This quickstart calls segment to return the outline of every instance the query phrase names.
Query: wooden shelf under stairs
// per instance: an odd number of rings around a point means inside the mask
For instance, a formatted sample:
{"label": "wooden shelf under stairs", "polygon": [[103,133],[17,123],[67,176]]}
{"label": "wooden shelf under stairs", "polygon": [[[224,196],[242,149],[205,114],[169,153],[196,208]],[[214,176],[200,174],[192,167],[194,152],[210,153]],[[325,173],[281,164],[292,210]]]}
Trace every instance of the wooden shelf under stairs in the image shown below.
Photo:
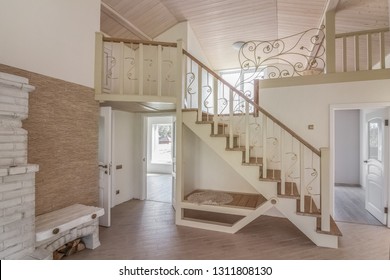
{"label": "wooden shelf under stairs", "polygon": [[[217,227],[231,228],[234,233],[243,227],[238,224],[242,223],[244,226],[258,216],[255,212],[261,210],[260,208],[266,204],[267,200],[263,195],[259,194],[228,192],[211,190],[197,189],[186,195],[182,204],[183,206],[183,220],[189,222],[195,222],[198,224],[208,224]],[[188,197],[192,194],[206,191],[218,192],[231,195],[233,199],[231,202],[222,205],[204,204],[198,204],[189,202]]]}

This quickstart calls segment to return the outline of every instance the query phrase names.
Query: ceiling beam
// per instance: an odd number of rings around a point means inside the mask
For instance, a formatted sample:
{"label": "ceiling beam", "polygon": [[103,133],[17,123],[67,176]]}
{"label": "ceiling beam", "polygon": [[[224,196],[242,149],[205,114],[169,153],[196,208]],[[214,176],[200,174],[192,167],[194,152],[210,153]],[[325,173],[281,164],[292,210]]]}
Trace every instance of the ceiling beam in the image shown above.
{"label": "ceiling beam", "polygon": [[145,40],[152,41],[152,38],[150,37],[141,30],[136,26],[130,22],[115,10],[113,8],[102,1],[101,4],[101,11],[110,17],[114,20],[119,24],[126,28],[129,31],[138,37],[142,40]]}

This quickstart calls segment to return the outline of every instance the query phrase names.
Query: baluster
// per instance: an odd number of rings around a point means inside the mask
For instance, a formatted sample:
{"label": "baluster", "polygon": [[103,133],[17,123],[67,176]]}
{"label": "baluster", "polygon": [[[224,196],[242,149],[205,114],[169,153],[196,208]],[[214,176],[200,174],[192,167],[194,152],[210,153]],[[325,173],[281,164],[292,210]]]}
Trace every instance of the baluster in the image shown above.
{"label": "baluster", "polygon": [[250,159],[250,155],[249,138],[250,134],[249,127],[249,102],[245,101],[245,129],[246,133],[245,142],[245,162],[248,163],[249,163]]}
{"label": "baluster", "polygon": [[119,62],[119,94],[123,95],[124,93],[124,65],[125,53],[124,55],[125,50],[125,46],[124,42],[120,42],[119,45],[120,46],[119,51],[119,58],[118,56]]}
{"label": "baluster", "polygon": [[262,178],[265,179],[267,178],[267,128],[267,118],[264,114],[262,119],[263,125],[262,130],[263,152],[263,156],[262,173]]}
{"label": "baluster", "polygon": [[372,70],[372,39],[372,35],[373,34],[369,33],[367,35],[367,68],[368,70]]}
{"label": "baluster", "polygon": [[360,69],[360,59],[359,61],[360,56],[359,39],[359,35],[355,35],[354,40],[355,38],[355,43],[354,48],[355,46],[355,71],[359,71]]}
{"label": "baluster", "polygon": [[142,43],[140,44],[139,45],[139,51],[138,49],[139,55],[139,65],[138,72],[139,70],[138,77],[138,83],[139,95],[143,95],[143,90],[144,72],[144,47]]}
{"label": "baluster", "polygon": [[304,154],[304,148],[305,150],[304,144],[301,143],[299,147],[300,153],[299,159],[300,161],[300,210],[301,212],[305,212],[305,173]]}
{"label": "baluster", "polygon": [[199,64],[198,66],[198,121],[201,122],[203,118],[202,117],[202,103],[203,105],[202,98],[202,68]]}
{"label": "baluster", "polygon": [[230,89],[229,94],[229,148],[232,149],[233,149],[234,144],[233,133],[233,91],[234,90]]}
{"label": "baluster", "polygon": [[[183,99],[185,107],[186,108],[192,108],[191,96],[190,95],[188,92],[188,82],[187,78],[188,74],[189,73],[193,70],[189,71],[188,70],[188,60],[187,56],[183,56],[184,58],[184,63],[183,68],[185,72],[184,75],[184,94]],[[187,96],[190,100],[188,105],[188,101]]]}
{"label": "baluster", "polygon": [[94,82],[95,88],[95,94],[102,94],[103,83],[103,79],[104,59],[104,51],[103,34],[98,32],[95,35],[95,70],[94,74],[95,78],[95,84]]}
{"label": "baluster", "polygon": [[214,77],[213,80],[214,80],[213,87],[213,110],[214,115],[213,119],[214,123],[214,129],[213,133],[216,134],[218,134],[218,79]]}
{"label": "baluster", "polygon": [[321,168],[320,166],[321,172],[321,181],[320,179],[321,185],[321,208],[320,206],[321,212],[321,230],[326,231],[330,231],[330,194],[329,177],[330,173],[329,166],[329,149],[327,148],[321,148],[321,162],[320,160]]}
{"label": "baluster", "polygon": [[380,32],[380,57],[381,65],[381,69],[385,69],[385,57],[386,59],[385,52],[385,35],[384,37],[385,33],[384,32]]}
{"label": "baluster", "polygon": [[[157,47],[157,95],[160,96],[162,95],[162,47],[163,46],[159,45]],[[169,91],[168,92],[169,94]]]}
{"label": "baluster", "polygon": [[[285,193],[285,185],[286,181],[285,176],[284,157],[285,152],[284,151],[284,131],[281,127],[280,129],[280,156],[281,174],[281,194],[284,195]],[[293,185],[291,189],[293,190]]]}
{"label": "baluster", "polygon": [[343,43],[343,72],[347,72],[347,37],[342,37]]}

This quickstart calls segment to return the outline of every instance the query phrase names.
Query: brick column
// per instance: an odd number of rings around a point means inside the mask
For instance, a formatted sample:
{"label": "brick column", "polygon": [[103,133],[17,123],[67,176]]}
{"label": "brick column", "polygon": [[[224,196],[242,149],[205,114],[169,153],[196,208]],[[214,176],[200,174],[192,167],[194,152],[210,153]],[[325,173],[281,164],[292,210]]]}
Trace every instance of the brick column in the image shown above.
{"label": "brick column", "polygon": [[38,165],[27,163],[27,132],[22,127],[22,120],[28,117],[28,94],[35,88],[28,84],[28,79],[3,73],[0,73],[0,259],[22,259],[32,254],[35,249],[35,174],[38,170]]}

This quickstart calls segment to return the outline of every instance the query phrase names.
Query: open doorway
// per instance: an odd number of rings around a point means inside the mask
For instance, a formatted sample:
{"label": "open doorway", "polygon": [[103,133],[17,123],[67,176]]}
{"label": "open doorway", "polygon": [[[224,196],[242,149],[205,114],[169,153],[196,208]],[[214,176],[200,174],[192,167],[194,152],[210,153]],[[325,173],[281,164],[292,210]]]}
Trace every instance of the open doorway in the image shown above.
{"label": "open doorway", "polygon": [[146,199],[161,202],[172,203],[172,163],[173,141],[173,120],[172,116],[149,116],[147,119],[147,167],[146,190]]}
{"label": "open doorway", "polygon": [[[338,109],[333,111],[334,123],[333,121],[334,145],[334,217],[336,221],[373,225],[386,225],[387,221],[386,208],[388,204],[389,189],[388,184],[388,172],[389,167],[388,160],[389,156],[388,145],[388,128],[385,129],[385,120],[389,115],[389,108],[383,108],[363,106],[362,108]],[[387,143],[381,151],[383,156],[381,161],[374,159],[370,161],[369,157],[370,143],[373,144],[373,139],[370,139],[369,122],[377,112],[381,112],[383,121],[381,125],[383,128],[383,133],[380,137],[383,144]],[[371,183],[370,174],[373,170],[370,164],[380,162],[382,170],[374,173],[376,179],[382,182],[376,185]],[[372,204],[376,205],[378,209],[382,212],[382,217],[373,212]]]}

